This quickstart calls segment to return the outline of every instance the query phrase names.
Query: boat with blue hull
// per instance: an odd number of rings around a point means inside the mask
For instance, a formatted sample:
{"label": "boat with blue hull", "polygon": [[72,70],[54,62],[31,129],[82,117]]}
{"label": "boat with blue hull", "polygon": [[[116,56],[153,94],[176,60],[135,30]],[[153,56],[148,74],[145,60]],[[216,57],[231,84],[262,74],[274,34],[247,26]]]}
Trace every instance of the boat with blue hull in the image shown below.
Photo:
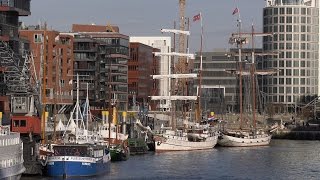
{"label": "boat with blue hull", "polygon": [[61,177],[89,176],[93,176],[108,173],[110,170],[110,162],[111,160],[110,153],[107,147],[102,145],[97,145],[85,144],[79,145],[78,143],[73,145],[57,145],[53,146],[54,155],[49,157],[46,169],[46,175],[50,176]]}

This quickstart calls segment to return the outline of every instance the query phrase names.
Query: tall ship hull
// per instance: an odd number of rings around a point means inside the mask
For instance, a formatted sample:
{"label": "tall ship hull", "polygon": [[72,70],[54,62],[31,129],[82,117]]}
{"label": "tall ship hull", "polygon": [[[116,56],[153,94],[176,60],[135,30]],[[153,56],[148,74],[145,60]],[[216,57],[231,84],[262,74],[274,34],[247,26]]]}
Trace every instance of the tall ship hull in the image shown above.
{"label": "tall ship hull", "polygon": [[18,133],[14,133],[10,132],[10,128],[6,127],[0,126],[0,152],[1,156],[0,157],[0,179],[11,180],[19,180],[22,174],[25,170],[25,168],[23,164],[23,145],[20,139],[20,134]]}
{"label": "tall ship hull", "polygon": [[170,136],[170,135],[165,137],[161,136],[156,136],[155,134],[155,151],[157,152],[176,151],[183,151],[202,150],[211,149],[217,144],[218,136],[216,135],[209,137],[204,140],[200,141],[190,141],[190,139],[186,136]]}
{"label": "tall ship hull", "polygon": [[46,176],[63,177],[73,177],[90,176],[94,176],[110,172],[110,161],[111,159],[109,150],[105,146],[85,145],[58,145],[53,147],[54,155],[48,158],[48,162],[46,168]]}
{"label": "tall ship hull", "polygon": [[220,146],[233,147],[241,147],[260,146],[265,146],[270,144],[271,139],[272,135],[270,134],[266,134],[251,136],[242,136],[234,134],[225,134],[223,132],[219,138],[218,143]]}

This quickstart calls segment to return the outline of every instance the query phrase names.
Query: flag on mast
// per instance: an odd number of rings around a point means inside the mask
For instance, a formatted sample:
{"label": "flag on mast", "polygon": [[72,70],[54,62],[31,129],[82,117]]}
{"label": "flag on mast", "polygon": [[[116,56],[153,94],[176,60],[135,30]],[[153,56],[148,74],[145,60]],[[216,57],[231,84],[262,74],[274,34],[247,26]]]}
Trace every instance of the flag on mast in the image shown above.
{"label": "flag on mast", "polygon": [[232,15],[234,15],[238,13],[239,13],[239,11],[238,7],[236,7],[233,12]]}
{"label": "flag on mast", "polygon": [[201,19],[201,14],[200,13],[196,15],[193,17],[193,22],[197,21]]}

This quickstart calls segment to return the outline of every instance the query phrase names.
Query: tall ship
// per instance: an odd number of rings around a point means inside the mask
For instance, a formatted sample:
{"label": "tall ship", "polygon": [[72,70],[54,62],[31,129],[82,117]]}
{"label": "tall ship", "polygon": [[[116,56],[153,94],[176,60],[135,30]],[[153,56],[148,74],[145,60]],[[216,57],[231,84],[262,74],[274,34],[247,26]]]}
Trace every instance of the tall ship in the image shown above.
{"label": "tall ship", "polygon": [[[161,29],[161,32],[172,33],[179,36],[179,52],[163,53],[156,52],[154,56],[170,56],[174,58],[173,62],[169,57],[169,73],[164,75],[153,75],[154,79],[168,78],[169,83],[168,88],[169,96],[151,96],[151,100],[157,100],[169,102],[169,107],[170,127],[162,127],[160,132],[154,133],[155,149],[156,152],[172,151],[180,151],[197,150],[212,149],[217,143],[218,135],[214,129],[208,125],[200,125],[202,113],[201,114],[200,100],[202,84],[201,86],[202,62],[201,62],[199,73],[190,73],[190,59],[194,59],[194,54],[189,54],[188,39],[190,33],[189,28],[186,30],[187,19],[184,14],[185,10],[185,1],[180,0],[180,26],[179,30],[175,29]],[[203,30],[201,13],[193,17],[193,21],[201,20],[201,39],[200,56],[202,61],[202,46]],[[197,78],[199,83],[197,87],[197,93],[190,93],[190,86]],[[191,112],[190,109],[196,109],[196,112]],[[174,73],[170,73],[173,69]]]}
{"label": "tall ship", "polygon": [[[220,133],[218,144],[221,146],[235,147],[262,146],[269,145],[274,129],[260,128],[257,127],[257,119],[256,115],[257,113],[256,104],[258,100],[256,98],[259,94],[257,86],[257,75],[270,75],[276,72],[271,70],[261,71],[256,71],[255,57],[254,48],[254,36],[269,36],[273,34],[267,33],[255,33],[252,24],[252,32],[248,33],[241,32],[241,24],[240,15],[237,7],[232,15],[239,14],[237,21],[238,33],[233,33],[230,39],[230,44],[236,44],[238,48],[239,52],[238,57],[239,58],[238,67],[236,70],[226,70],[238,76],[239,80],[239,108],[240,112],[237,118],[239,122],[239,128],[233,129],[223,129]],[[251,38],[252,42],[251,62],[246,62],[242,60],[242,51],[241,53],[242,46],[248,42],[247,38]],[[244,105],[243,94],[244,89],[246,90],[247,106],[246,113],[244,113]],[[249,122],[250,127],[244,127],[244,121]],[[243,88],[245,84],[248,88]],[[247,82],[244,80],[248,80]]]}
{"label": "tall ship", "polygon": [[22,174],[25,170],[25,168],[23,164],[24,160],[23,159],[23,144],[21,140],[20,139],[20,133],[12,132],[10,132],[10,127],[8,126],[0,126],[0,154],[1,152],[0,161],[0,179],[9,180],[19,180]]}

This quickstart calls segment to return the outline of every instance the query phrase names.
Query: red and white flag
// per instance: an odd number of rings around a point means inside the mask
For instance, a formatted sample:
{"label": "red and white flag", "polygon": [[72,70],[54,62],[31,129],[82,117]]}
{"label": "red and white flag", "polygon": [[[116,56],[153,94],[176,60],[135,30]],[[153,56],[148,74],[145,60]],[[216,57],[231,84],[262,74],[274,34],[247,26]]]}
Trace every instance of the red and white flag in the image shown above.
{"label": "red and white flag", "polygon": [[196,15],[193,17],[193,22],[197,21],[201,19],[201,14],[200,13]]}
{"label": "red and white flag", "polygon": [[233,12],[232,15],[234,15],[238,13],[239,13],[239,9],[236,7]]}

